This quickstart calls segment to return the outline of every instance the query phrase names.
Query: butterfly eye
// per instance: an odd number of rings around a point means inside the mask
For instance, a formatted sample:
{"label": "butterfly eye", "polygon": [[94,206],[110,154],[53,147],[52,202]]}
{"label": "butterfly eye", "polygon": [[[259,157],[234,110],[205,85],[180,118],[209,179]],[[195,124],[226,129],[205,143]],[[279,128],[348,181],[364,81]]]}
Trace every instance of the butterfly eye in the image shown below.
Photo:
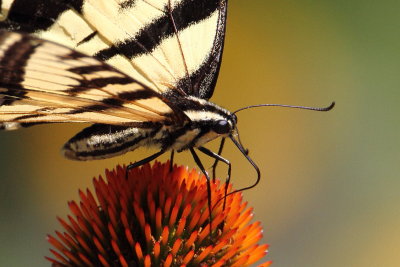
{"label": "butterfly eye", "polygon": [[230,132],[231,131],[231,127],[227,120],[220,120],[216,122],[213,129],[216,133],[221,134],[226,134]]}
{"label": "butterfly eye", "polygon": [[235,124],[237,124],[238,120],[237,116],[234,114],[232,114],[231,117]]}

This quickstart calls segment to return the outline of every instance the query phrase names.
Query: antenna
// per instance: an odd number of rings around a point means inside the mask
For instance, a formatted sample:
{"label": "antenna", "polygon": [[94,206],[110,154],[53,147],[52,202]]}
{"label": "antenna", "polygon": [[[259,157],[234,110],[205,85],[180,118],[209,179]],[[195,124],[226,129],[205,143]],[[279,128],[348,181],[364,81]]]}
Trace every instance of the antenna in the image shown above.
{"label": "antenna", "polygon": [[321,107],[317,107],[299,106],[293,105],[275,104],[264,104],[252,105],[238,109],[231,114],[234,114],[240,111],[252,108],[263,107],[277,107],[294,108],[307,110],[318,111],[327,111],[331,110],[335,106],[335,102],[332,102],[329,106],[320,108]]}

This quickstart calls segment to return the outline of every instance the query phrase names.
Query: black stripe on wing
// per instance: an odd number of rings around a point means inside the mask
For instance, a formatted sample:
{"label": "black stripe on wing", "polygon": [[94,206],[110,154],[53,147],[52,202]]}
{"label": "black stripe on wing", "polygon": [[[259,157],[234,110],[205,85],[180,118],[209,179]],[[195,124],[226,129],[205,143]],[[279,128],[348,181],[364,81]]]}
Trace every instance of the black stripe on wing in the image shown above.
{"label": "black stripe on wing", "polygon": [[[23,98],[27,93],[23,90],[23,87],[19,84],[23,81],[24,71],[23,71],[29,58],[35,51],[35,46],[32,46],[29,42],[29,36],[22,36],[22,38],[11,45],[7,49],[8,53],[4,53],[0,59],[0,86],[6,88],[0,88],[0,105],[11,105],[17,99]],[[8,35],[4,34],[0,31],[0,44],[7,40],[6,39]],[[7,88],[7,84],[13,84],[13,89]],[[5,95],[2,98],[1,95]]]}
{"label": "black stripe on wing", "polygon": [[137,3],[137,0],[136,0],[127,0],[123,1],[123,2],[119,4],[121,9],[124,10],[122,9],[127,9],[133,7],[136,1]]}
{"label": "black stripe on wing", "polygon": [[80,108],[75,109],[68,113],[69,114],[77,114],[86,112],[89,110],[99,112],[104,111],[111,107],[113,108],[118,107],[123,107],[124,104],[128,101],[134,101],[141,100],[150,99],[158,96],[153,91],[147,90],[142,90],[140,91],[130,92],[126,92],[119,94],[116,95],[116,97],[112,97],[103,99],[102,98],[101,105],[95,105],[85,106],[84,108],[78,109]]}
{"label": "black stripe on wing", "polygon": [[[11,6],[6,20],[0,23],[0,28],[31,33],[47,29],[52,26],[60,15],[67,10],[72,8],[81,13],[84,0],[70,0],[66,1],[58,0],[14,0]],[[0,5],[1,7],[1,0]]]}

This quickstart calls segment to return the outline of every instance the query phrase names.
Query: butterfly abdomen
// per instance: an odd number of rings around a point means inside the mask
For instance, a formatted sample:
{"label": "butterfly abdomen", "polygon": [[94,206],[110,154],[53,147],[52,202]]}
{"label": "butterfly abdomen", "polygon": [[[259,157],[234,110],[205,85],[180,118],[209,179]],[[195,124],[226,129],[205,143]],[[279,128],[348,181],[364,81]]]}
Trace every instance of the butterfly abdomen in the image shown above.
{"label": "butterfly abdomen", "polygon": [[91,160],[109,158],[134,150],[141,146],[147,146],[151,144],[149,143],[160,130],[162,125],[158,123],[145,123],[148,125],[138,125],[138,127],[119,126],[99,124],[95,124],[85,129],[76,135],[66,143],[62,149],[62,153],[66,158],[74,160]]}

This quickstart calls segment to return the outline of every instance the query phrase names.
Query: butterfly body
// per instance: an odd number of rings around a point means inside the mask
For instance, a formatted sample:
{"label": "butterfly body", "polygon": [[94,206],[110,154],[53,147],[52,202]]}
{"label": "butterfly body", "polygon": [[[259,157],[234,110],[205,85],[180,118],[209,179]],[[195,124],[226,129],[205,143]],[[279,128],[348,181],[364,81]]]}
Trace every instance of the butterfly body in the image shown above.
{"label": "butterfly body", "polygon": [[[120,126],[101,124],[96,124],[89,127],[80,132],[65,144],[62,150],[65,157],[75,160],[87,160],[102,159],[117,156],[136,149],[140,147],[148,147],[157,149],[163,151],[174,150],[179,152],[194,147],[199,147],[216,138],[226,136],[234,130],[236,126],[236,117],[226,110],[218,106],[211,102],[198,98],[189,96],[185,97],[171,96],[164,96],[170,101],[174,103],[176,109],[183,113],[185,117],[184,121],[180,123],[166,123],[154,122],[138,123],[134,126]],[[223,131],[217,129],[220,122],[226,122],[226,129]]]}

